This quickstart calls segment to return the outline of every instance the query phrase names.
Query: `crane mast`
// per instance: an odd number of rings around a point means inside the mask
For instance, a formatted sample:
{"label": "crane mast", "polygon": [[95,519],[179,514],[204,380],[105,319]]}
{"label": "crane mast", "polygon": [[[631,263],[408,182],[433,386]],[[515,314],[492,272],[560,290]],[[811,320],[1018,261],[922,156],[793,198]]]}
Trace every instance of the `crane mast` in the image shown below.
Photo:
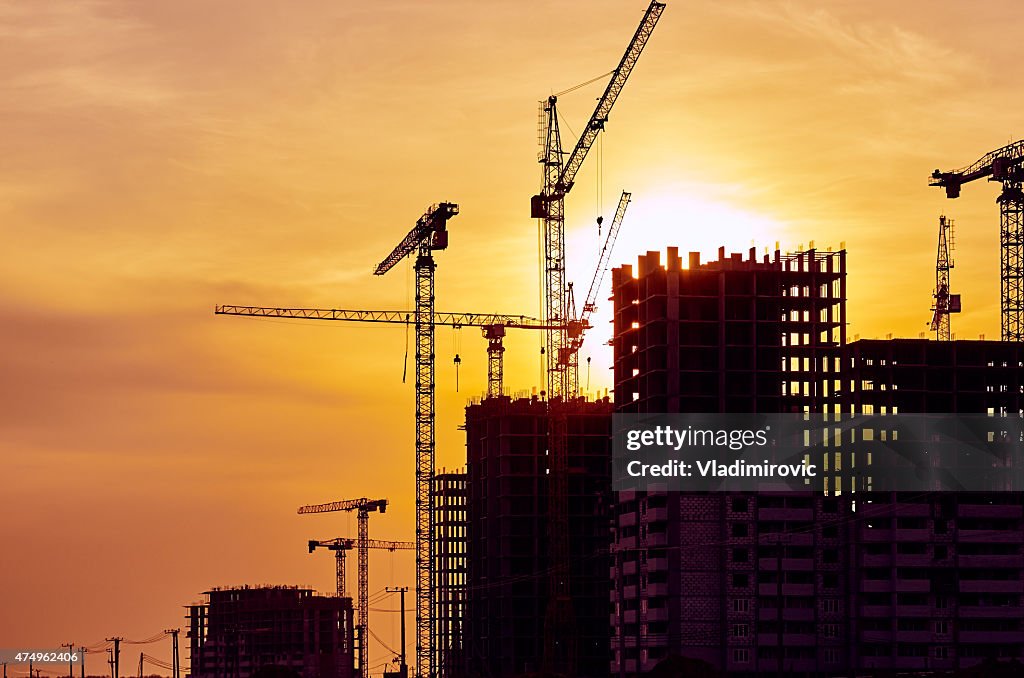
{"label": "crane mast", "polygon": [[997,200],[1000,208],[1000,237],[1001,337],[1002,341],[1024,342],[1024,190],[1024,141],[1018,141],[986,154],[967,167],[949,172],[943,172],[937,169],[932,173],[930,185],[944,188],[948,198],[959,198],[962,185],[981,178],[1001,182],[1002,190]]}
{"label": "crane mast", "polygon": [[[563,167],[563,157],[556,105],[557,96],[550,96],[544,109],[547,116],[544,149],[541,160],[543,167],[542,192],[534,197],[531,211],[533,218],[540,218],[544,244],[543,261],[544,294],[542,316],[545,321],[554,324],[565,324],[568,319],[566,289],[564,215],[564,191],[557,190]],[[545,356],[548,398],[564,397],[568,388],[564,366],[560,359],[563,349],[567,342],[567,332],[563,330],[551,330],[546,335]]]}
{"label": "crane mast", "polygon": [[388,503],[386,499],[376,499],[358,498],[360,499],[338,501],[300,507],[297,512],[301,514],[309,514],[344,511],[357,511],[358,537],[357,541],[358,571],[358,598],[360,641],[359,668],[361,676],[367,676],[368,660],[367,646],[368,638],[368,613],[369,609],[368,578],[368,523],[369,513],[377,511],[384,514]]}

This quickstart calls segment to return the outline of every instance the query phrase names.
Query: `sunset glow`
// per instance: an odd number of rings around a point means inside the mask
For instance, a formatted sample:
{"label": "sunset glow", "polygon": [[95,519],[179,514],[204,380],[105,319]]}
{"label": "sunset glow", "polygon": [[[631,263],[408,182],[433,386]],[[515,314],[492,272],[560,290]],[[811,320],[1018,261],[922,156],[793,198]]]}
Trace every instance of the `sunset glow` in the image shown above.
{"label": "sunset glow", "polygon": [[[0,117],[3,121],[0,215],[5,241],[0,261],[4,331],[0,333],[0,545],[0,644],[91,643],[115,634],[138,639],[183,623],[183,606],[213,585],[270,582],[333,588],[333,560],[325,553],[307,554],[306,540],[355,535],[354,517],[295,515],[298,505],[382,494],[392,506],[370,522],[374,538],[413,539],[413,386],[403,327],[214,317],[215,303],[398,310],[412,307],[412,280],[405,263],[379,279],[370,273],[430,204],[450,199],[462,208],[450,225],[450,248],[437,255],[437,309],[539,315],[537,223],[529,218],[529,199],[537,190],[537,100],[611,70],[646,3],[600,0],[555,2],[195,0],[40,2],[0,0]],[[672,0],[609,123],[598,166],[591,157],[566,201],[568,276],[585,294],[600,246],[595,217],[610,219],[622,189],[633,196],[612,262],[635,264],[637,255],[671,246],[712,258],[718,250],[848,248],[850,335],[916,337],[927,329],[934,281],[936,219],[943,212],[957,221],[953,288],[965,304],[952,329],[960,338],[999,334],[997,187],[978,181],[953,202],[926,182],[933,168],[955,169],[1020,136],[1024,96],[1007,73],[1019,51],[1020,3],[746,0],[727,2]],[[486,389],[486,343],[476,327],[437,331],[438,468],[465,461],[464,406]],[[540,332],[509,333],[505,380],[513,393],[541,386]],[[603,291],[580,361],[590,356],[590,393],[611,387],[610,306]],[[372,556],[373,589],[414,584],[411,552]],[[567,147],[592,110],[600,82],[560,99]],[[377,631],[397,646],[398,615]],[[89,659],[88,672],[105,672],[104,656]]]}

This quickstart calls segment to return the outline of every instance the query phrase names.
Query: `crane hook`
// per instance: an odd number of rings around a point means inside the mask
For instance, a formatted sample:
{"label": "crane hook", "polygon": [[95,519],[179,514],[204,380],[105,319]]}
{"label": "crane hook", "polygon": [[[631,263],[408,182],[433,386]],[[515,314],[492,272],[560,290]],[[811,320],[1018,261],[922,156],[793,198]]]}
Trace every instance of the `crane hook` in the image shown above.
{"label": "crane hook", "polygon": [[456,391],[459,392],[459,367],[461,363],[461,357],[457,352],[454,357],[453,362],[455,366],[455,373]]}
{"label": "crane hook", "polygon": [[598,228],[598,235],[600,238],[601,232],[601,227],[603,223],[603,216],[598,216],[596,220]]}

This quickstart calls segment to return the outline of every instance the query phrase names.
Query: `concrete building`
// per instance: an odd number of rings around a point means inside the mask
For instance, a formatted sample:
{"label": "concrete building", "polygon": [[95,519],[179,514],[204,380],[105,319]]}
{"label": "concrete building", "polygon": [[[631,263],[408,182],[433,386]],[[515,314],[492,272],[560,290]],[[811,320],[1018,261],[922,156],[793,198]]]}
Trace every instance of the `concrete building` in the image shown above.
{"label": "concrete building", "polygon": [[[849,509],[841,501],[809,494],[623,493],[616,507],[612,602],[612,675],[636,675],[674,653],[707,662],[716,668],[737,673],[838,670],[847,665],[845,610],[847,557],[838,527]],[[619,412],[771,413],[837,411],[841,349],[845,341],[845,251],[766,255],[763,259],[735,254],[702,264],[698,253],[691,253],[686,269],[675,248],[669,248],[665,266],[656,251],[640,258],[635,276],[631,265],[613,269],[615,409]]]}
{"label": "concrete building", "polygon": [[265,667],[280,667],[292,670],[304,678],[350,678],[357,675],[354,662],[354,635],[352,602],[350,598],[318,596],[311,589],[288,586],[216,588],[205,592],[206,602],[188,606],[191,677],[196,678],[247,678]]}
{"label": "concrete building", "polygon": [[[972,666],[988,658],[1024,658],[1024,495],[1016,492],[948,493],[876,493],[860,496],[859,518],[850,525],[851,573],[850,639],[857,666],[863,669],[946,670]],[[844,384],[849,410],[870,413],[1020,414],[1024,408],[1024,344],[992,341],[950,341],[898,339],[853,341],[846,349]]]}
{"label": "concrete building", "polygon": [[[543,656],[544,622],[549,597],[547,445],[548,405],[539,399],[513,399],[504,397],[487,399],[466,408],[468,499],[468,598],[464,640],[466,656],[474,672],[497,677],[518,675],[540,669]],[[569,516],[571,587],[576,621],[578,676],[606,676],[609,659],[608,590],[610,527],[610,463],[611,401],[579,401],[571,404],[568,416]]]}
{"label": "concrete building", "polygon": [[[732,674],[779,674],[836,675],[852,671],[929,671],[970,667],[988,658],[1020,658],[1024,647],[1024,519],[1021,493],[848,493],[837,496],[750,494],[622,493],[617,504],[612,579],[613,675],[634,675],[673,653],[700,659]],[[641,258],[634,277],[632,266],[614,270],[616,411],[626,412],[799,412],[1017,414],[1024,408],[1024,345],[1000,342],[901,340],[845,342],[845,253],[808,252],[759,260],[732,255],[704,265],[691,253],[688,270],[671,248],[665,267],[655,252]]]}

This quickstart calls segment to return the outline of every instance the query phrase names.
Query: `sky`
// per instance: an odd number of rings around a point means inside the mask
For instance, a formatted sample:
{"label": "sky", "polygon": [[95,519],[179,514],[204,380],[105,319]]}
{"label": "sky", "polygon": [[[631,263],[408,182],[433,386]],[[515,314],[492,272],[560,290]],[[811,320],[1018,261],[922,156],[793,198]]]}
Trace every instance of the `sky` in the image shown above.
{"label": "sky", "polygon": [[[643,0],[414,1],[88,0],[77,2],[0,0],[0,314],[0,647],[89,645],[115,635],[138,640],[183,623],[184,607],[212,586],[269,583],[333,588],[331,555],[306,553],[306,539],[355,535],[355,519],[347,514],[297,516],[301,504],[364,496],[389,498],[392,509],[370,519],[373,538],[413,539],[413,392],[402,379],[407,333],[398,326],[258,320],[213,316],[215,303],[403,310],[413,303],[409,265],[377,278],[370,273],[432,202],[455,201],[462,213],[450,222],[450,249],[437,254],[437,309],[539,315],[537,224],[529,218],[529,198],[538,189],[537,101],[613,69],[647,6]],[[1007,72],[1016,57],[1024,6],[1014,2],[742,0],[671,1],[566,204],[569,278],[585,291],[600,249],[595,217],[610,219],[622,189],[634,195],[612,259],[616,266],[668,245],[702,252],[810,246],[848,248],[850,337],[919,336],[930,317],[938,215],[957,222],[953,288],[964,300],[952,329],[960,338],[999,338],[998,216],[995,184],[971,183],[954,202],[926,183],[931,170],[961,167],[1023,134],[1024,92]],[[462,409],[486,388],[486,344],[476,329],[437,331],[438,467],[463,464]],[[539,333],[507,338],[506,384],[514,393],[540,385]],[[602,303],[582,354],[593,359],[584,384],[594,394],[609,388],[609,305]],[[565,147],[585,123],[603,86],[598,82],[559,99]],[[411,555],[373,554],[370,591],[413,583]],[[382,639],[397,646],[397,614],[381,612],[374,623]],[[168,661],[170,640],[146,646],[146,653]],[[391,659],[380,645],[371,650],[371,666]]]}

